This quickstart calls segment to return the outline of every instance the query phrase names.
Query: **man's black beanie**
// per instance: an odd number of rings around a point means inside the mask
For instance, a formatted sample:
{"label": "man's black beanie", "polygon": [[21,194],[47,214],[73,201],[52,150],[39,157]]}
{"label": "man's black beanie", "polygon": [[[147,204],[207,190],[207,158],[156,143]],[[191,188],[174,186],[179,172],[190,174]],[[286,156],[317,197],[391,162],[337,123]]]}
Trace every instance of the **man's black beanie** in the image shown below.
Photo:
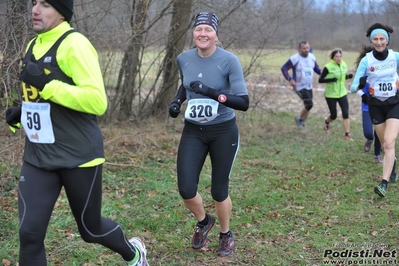
{"label": "man's black beanie", "polygon": [[60,14],[64,16],[66,21],[70,23],[71,17],[72,19],[74,2],[73,0],[46,0],[47,4],[48,3],[56,9]]}

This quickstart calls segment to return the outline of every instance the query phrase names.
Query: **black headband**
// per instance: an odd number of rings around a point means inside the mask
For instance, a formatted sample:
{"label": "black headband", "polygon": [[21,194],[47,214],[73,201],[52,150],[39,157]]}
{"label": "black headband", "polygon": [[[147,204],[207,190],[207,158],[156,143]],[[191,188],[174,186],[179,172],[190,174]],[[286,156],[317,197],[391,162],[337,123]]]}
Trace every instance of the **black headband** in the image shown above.
{"label": "black headband", "polygon": [[195,27],[201,24],[205,24],[211,26],[216,32],[217,34],[218,30],[218,24],[219,20],[215,13],[209,12],[199,12],[195,17],[195,19],[193,27]]}
{"label": "black headband", "polygon": [[342,51],[338,49],[336,50],[335,50],[331,52],[331,57],[330,55],[331,59],[333,59],[336,54],[338,53],[342,54]]}

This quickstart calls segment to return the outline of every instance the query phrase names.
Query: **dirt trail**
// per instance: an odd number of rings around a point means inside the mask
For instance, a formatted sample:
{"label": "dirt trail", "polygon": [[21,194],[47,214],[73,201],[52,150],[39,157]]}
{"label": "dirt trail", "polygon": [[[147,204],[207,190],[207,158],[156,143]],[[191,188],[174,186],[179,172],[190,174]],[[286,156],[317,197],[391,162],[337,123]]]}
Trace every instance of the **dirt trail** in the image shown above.
{"label": "dirt trail", "polygon": [[[299,113],[303,106],[302,102],[292,89],[275,87],[271,88],[266,88],[259,86],[252,86],[248,88],[252,97],[251,98],[251,105],[254,105],[263,109],[271,109],[279,111],[284,111],[291,112],[295,114]],[[326,117],[329,113],[326,101],[324,97],[324,91],[317,90],[313,90],[314,105],[310,115],[316,115],[322,117]],[[350,112],[350,119],[352,120],[361,121],[361,98],[356,94],[348,93],[349,106]],[[339,105],[337,105],[338,115],[337,119],[342,120],[342,116]]]}

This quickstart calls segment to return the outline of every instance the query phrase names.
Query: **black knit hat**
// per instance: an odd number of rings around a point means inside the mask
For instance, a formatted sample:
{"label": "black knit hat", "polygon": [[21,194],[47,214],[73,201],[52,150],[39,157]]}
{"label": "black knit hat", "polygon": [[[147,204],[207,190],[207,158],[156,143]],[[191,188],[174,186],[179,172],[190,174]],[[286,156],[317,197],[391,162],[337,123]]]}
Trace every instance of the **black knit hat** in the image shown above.
{"label": "black knit hat", "polygon": [[74,2],[73,0],[46,0],[47,4],[48,3],[56,9],[60,14],[64,16],[66,21],[70,23],[71,17],[72,19]]}

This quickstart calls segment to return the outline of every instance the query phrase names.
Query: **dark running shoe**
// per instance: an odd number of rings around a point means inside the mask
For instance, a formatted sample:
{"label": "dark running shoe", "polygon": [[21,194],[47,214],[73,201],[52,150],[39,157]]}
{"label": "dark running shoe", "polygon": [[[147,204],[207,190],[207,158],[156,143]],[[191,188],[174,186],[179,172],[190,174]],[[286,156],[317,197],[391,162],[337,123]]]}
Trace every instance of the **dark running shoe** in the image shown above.
{"label": "dark running shoe", "polygon": [[365,152],[369,152],[371,148],[371,146],[373,142],[373,140],[369,140],[367,139],[364,145],[364,150]]}
{"label": "dark running shoe", "polygon": [[396,182],[397,178],[397,174],[398,176],[396,169],[396,165],[397,159],[395,156],[393,168],[390,176],[390,182]]}
{"label": "dark running shoe", "polygon": [[219,240],[219,245],[217,253],[220,257],[225,257],[234,254],[234,248],[235,244],[233,235],[232,235],[230,231],[230,236],[228,235],[220,235]]}
{"label": "dark running shoe", "polygon": [[324,122],[324,129],[327,133],[330,129],[330,124],[331,123],[327,122],[327,117],[325,117]]}
{"label": "dark running shoe", "polygon": [[304,123],[303,125],[303,120],[299,117],[295,117],[295,121],[298,127],[302,129],[306,128],[305,127]]}
{"label": "dark running shoe", "polygon": [[383,157],[380,155],[376,155],[374,156],[375,162],[379,163],[383,163]]}
{"label": "dark running shoe", "polygon": [[385,196],[387,192],[387,188],[386,184],[381,183],[380,185],[375,186],[374,191],[377,194],[382,197],[386,197]]}
{"label": "dark running shoe", "polygon": [[208,224],[209,225],[203,226],[198,223],[197,224],[195,230],[195,232],[192,238],[192,248],[195,249],[200,249],[204,247],[207,241],[207,236],[209,232],[214,225],[215,221],[215,219],[212,215],[208,214],[207,213],[209,221]]}
{"label": "dark running shoe", "polygon": [[349,141],[353,141],[353,139],[349,133],[345,135],[345,139]]}

